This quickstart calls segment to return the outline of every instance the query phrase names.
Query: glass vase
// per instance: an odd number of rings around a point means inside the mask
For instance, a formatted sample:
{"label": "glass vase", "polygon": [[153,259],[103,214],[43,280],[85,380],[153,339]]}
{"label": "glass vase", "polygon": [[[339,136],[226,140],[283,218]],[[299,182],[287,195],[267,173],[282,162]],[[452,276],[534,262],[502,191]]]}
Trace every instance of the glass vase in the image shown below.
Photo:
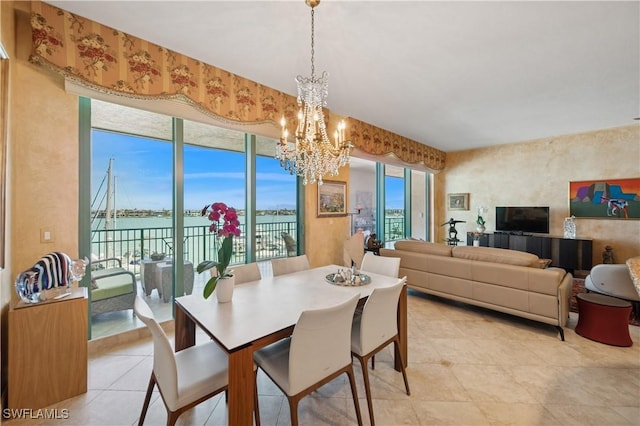
{"label": "glass vase", "polygon": [[576,237],[576,231],[575,216],[573,216],[565,218],[564,223],[564,238],[569,239],[575,239]]}

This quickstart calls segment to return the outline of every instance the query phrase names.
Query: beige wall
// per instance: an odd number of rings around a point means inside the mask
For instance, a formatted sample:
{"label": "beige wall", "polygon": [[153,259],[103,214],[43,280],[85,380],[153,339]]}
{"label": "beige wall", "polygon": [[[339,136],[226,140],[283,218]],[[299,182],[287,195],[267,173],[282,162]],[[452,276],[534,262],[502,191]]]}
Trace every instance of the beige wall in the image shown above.
{"label": "beige wall", "polygon": [[[10,56],[8,147],[8,162],[6,268],[1,277],[2,311],[2,358],[3,374],[6,364],[6,342],[4,338],[9,301],[16,298],[12,282],[19,272],[32,266],[39,257],[53,251],[61,251],[77,257],[78,245],[78,98],[64,92],[62,79],[48,74],[28,63],[31,34],[28,20],[29,2],[2,2],[2,42]],[[53,243],[40,243],[40,230],[45,228],[53,231],[55,239]]]}
{"label": "beige wall", "polygon": [[[28,46],[31,35],[29,23],[20,21],[17,30],[17,37],[21,44],[12,63],[11,134],[11,153],[9,160],[12,165],[9,209],[12,219],[9,225],[12,231],[9,246],[13,255],[9,265],[13,274],[28,268],[43,255],[55,251],[61,251],[77,258],[78,251],[78,98],[65,92],[62,78],[47,73],[28,62]],[[40,233],[44,228],[53,232],[54,242],[41,242]]]}
{"label": "beige wall", "polygon": [[[317,185],[307,185],[305,189],[305,221],[304,225],[305,235],[305,251],[309,258],[312,267],[330,264],[343,265],[343,244],[345,240],[349,235],[350,216],[336,217],[329,217],[317,218]],[[349,182],[349,166],[341,168],[338,176],[327,177],[327,180]],[[349,205],[347,196],[347,213],[353,208]],[[349,194],[349,187],[347,183],[346,193]]]}
{"label": "beige wall", "polygon": [[[546,138],[529,142],[498,146],[482,149],[448,153],[445,171],[435,176],[435,205],[436,225],[442,224],[450,218],[468,221],[457,225],[459,239],[466,239],[466,231],[474,231],[478,205],[485,205],[490,209],[487,218],[487,232],[493,232],[495,223],[495,205],[549,205],[551,218],[550,235],[563,235],[563,222],[569,211],[568,186],[570,181],[640,177],[640,124],[625,127],[566,136]],[[616,262],[621,263],[630,257],[640,254],[640,220],[576,219],[577,233],[578,238],[593,239],[594,264],[601,263],[601,254],[605,245],[613,245]],[[470,211],[447,211],[446,202],[446,193],[470,193]],[[435,241],[442,242],[446,236],[447,227],[437,226]]]}

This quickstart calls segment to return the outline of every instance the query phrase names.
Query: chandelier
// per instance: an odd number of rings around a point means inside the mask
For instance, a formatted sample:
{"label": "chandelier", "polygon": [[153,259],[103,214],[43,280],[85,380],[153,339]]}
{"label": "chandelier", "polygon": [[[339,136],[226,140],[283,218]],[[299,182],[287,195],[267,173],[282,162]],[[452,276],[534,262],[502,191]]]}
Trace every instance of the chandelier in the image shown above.
{"label": "chandelier", "polygon": [[323,109],[326,105],[326,98],[328,94],[328,74],[324,71],[320,77],[315,77],[314,56],[314,8],[319,4],[321,0],[305,0],[306,4],[311,7],[311,77],[296,76],[297,85],[298,121],[294,135],[295,143],[288,143],[289,133],[284,115],[281,120],[282,134],[276,150],[276,157],[284,169],[303,178],[303,184],[312,183],[322,184],[324,175],[337,176],[339,168],[348,163],[352,146],[350,142],[345,140],[345,124],[343,120],[339,123],[331,141],[327,134]]}

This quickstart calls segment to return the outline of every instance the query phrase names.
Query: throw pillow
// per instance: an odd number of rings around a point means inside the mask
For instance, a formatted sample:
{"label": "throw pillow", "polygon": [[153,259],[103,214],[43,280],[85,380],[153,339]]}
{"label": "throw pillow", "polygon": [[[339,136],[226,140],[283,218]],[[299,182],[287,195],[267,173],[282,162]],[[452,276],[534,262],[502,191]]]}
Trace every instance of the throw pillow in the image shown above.
{"label": "throw pillow", "polygon": [[548,268],[552,261],[552,259],[539,259],[538,262],[538,266],[540,269],[544,269]]}

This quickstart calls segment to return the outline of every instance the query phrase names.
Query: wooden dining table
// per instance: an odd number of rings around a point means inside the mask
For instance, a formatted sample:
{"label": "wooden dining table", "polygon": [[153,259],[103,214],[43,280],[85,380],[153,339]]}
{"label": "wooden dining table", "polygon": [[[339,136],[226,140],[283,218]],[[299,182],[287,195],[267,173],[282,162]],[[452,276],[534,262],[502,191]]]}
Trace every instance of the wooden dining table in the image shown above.
{"label": "wooden dining table", "polygon": [[[358,293],[362,304],[375,288],[389,286],[397,282],[398,278],[364,272],[372,278],[369,284],[358,286],[343,286],[330,283],[325,278],[343,267],[336,265],[329,265],[284,275],[263,278],[257,281],[235,285],[232,302],[218,303],[214,296],[204,299],[201,293],[176,298],[175,329],[175,350],[179,351],[195,344],[196,326],[200,327],[208,336],[219,344],[228,354],[229,383],[228,388],[228,425],[253,425],[253,397],[255,389],[253,363],[253,352],[290,335],[302,311],[328,307],[343,302]],[[407,364],[407,293],[405,285],[401,293],[397,318],[402,358],[396,349],[394,369],[399,370],[401,359]]]}

